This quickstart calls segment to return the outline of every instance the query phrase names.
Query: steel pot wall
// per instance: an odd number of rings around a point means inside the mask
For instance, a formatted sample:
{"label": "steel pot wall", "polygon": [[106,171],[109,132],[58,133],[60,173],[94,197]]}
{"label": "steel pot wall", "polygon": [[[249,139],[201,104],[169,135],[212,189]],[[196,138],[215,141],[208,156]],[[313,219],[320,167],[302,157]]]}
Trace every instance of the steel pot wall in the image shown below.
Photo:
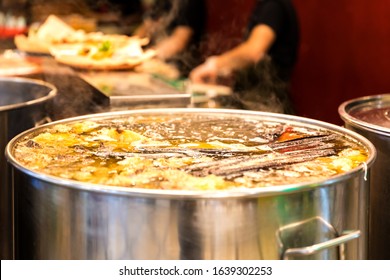
{"label": "steel pot wall", "polygon": [[[372,168],[370,199],[369,248],[368,259],[390,259],[390,125],[390,119],[387,119],[390,115],[380,115],[383,113],[386,114],[386,110],[381,110],[387,108],[390,113],[390,94],[380,95],[368,96],[346,101],[339,106],[339,113],[345,124],[345,127],[354,131],[360,134],[371,141],[374,145],[377,151],[377,158]],[[354,112],[363,112],[363,110],[373,110],[371,116],[382,122],[379,125],[374,119],[364,121],[354,116]],[[381,113],[375,112],[377,108]],[[388,127],[383,126],[387,122]]]}
{"label": "steel pot wall", "polygon": [[55,96],[56,90],[54,86],[48,83],[36,80],[24,78],[0,78],[0,181],[1,185],[0,196],[0,245],[1,259],[13,259],[13,209],[12,211],[13,197],[10,181],[9,168],[4,155],[4,151],[8,141],[18,134],[25,130],[33,127],[45,120],[47,116],[45,110],[46,103]]}
{"label": "steel pot wall", "polygon": [[26,131],[13,139],[7,146],[6,155],[13,167],[16,193],[17,225],[17,258],[22,259],[365,259],[367,252],[368,200],[370,167],[375,158],[375,149],[370,142],[361,136],[343,128],[312,120],[285,115],[235,110],[187,109],[158,109],[154,110],[138,110],[86,116],[61,121],[85,120],[91,117],[103,118],[151,112],[164,114],[179,112],[195,112],[213,114],[224,113],[245,115],[249,118],[261,116],[265,120],[278,120],[316,125],[352,137],[367,147],[370,155],[365,168],[361,167],[331,179],[308,184],[277,186],[245,191],[206,192],[168,191],[134,189],[87,184],[39,174],[20,166],[12,155],[13,145],[21,138],[37,130]]}

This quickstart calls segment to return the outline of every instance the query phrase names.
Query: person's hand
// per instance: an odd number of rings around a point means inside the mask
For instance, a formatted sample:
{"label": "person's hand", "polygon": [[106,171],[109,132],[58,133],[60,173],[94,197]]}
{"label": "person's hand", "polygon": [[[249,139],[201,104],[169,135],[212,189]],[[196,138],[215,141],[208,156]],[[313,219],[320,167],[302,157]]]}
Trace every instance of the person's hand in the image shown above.
{"label": "person's hand", "polygon": [[176,52],[175,46],[172,42],[171,40],[165,40],[161,42],[155,47],[157,57],[162,60],[165,60],[173,56]]}
{"label": "person's hand", "polygon": [[179,26],[174,29],[171,35],[162,40],[156,45],[157,55],[160,59],[166,60],[185,51],[193,34],[192,29],[186,26]]}
{"label": "person's hand", "polygon": [[202,64],[192,70],[189,76],[190,80],[194,83],[208,83],[215,84],[217,83],[217,79],[219,75],[217,65],[217,58],[215,57],[210,57]]}

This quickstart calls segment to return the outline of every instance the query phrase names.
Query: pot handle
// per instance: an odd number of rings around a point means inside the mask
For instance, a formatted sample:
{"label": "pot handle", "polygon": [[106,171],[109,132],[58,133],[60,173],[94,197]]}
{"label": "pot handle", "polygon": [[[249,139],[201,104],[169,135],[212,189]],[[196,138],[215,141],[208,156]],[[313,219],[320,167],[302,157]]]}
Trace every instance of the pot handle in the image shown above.
{"label": "pot handle", "polygon": [[291,257],[296,256],[305,256],[314,254],[326,249],[337,246],[357,238],[359,238],[361,233],[359,229],[354,231],[345,231],[343,235],[340,236],[330,240],[309,246],[305,247],[297,248],[290,248],[286,250],[283,254],[282,258],[283,260],[287,260]]}

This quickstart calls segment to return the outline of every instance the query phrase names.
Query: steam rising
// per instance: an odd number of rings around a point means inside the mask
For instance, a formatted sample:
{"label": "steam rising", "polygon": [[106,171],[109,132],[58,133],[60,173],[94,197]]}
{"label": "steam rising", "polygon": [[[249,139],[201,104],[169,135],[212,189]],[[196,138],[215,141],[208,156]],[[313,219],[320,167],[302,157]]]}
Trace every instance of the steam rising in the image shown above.
{"label": "steam rising", "polygon": [[[156,22],[155,23],[154,30],[153,34],[150,34],[151,38],[151,42],[156,43],[157,43],[161,40],[169,36],[168,31],[167,31],[169,26],[175,19],[178,16],[179,12],[179,6],[180,2],[184,3],[188,1],[189,0],[172,0],[170,1],[162,1],[165,2],[170,2],[171,4],[170,8],[167,12],[160,15],[154,15],[154,13],[159,13],[162,11],[151,11],[152,13],[151,17],[152,16]],[[163,9],[166,7],[157,7],[153,9],[159,10],[157,9]],[[158,1],[155,1],[155,5],[158,5]],[[158,17],[159,18],[154,18],[154,17]]]}
{"label": "steam rising", "polygon": [[293,114],[294,112],[288,93],[288,84],[279,78],[270,57],[266,56],[257,64],[253,65],[238,73],[236,79],[234,100],[236,101],[236,106],[242,109],[273,112],[276,113],[282,113]]}
{"label": "steam rising", "polygon": [[53,120],[57,120],[86,114],[103,112],[108,110],[108,98],[99,92],[77,76],[69,67],[61,66],[50,60],[43,59],[42,62],[45,71],[38,77],[56,86],[58,93],[49,106],[49,115]]}
{"label": "steam rising", "polygon": [[[183,51],[167,59],[167,62],[175,65],[179,70],[183,76],[187,76],[192,69],[193,68],[202,62],[201,59],[200,49],[199,45],[202,44],[202,38],[205,33],[205,25],[207,20],[201,9],[203,2],[199,2],[200,4],[194,6],[189,4],[189,0],[172,0],[168,1],[154,1],[154,6],[151,10],[149,15],[152,20],[151,21],[154,31],[150,34],[152,46],[157,44],[171,35],[177,25],[183,23],[183,20],[193,28],[192,37]],[[196,20],[194,22],[194,15],[180,14],[183,13],[189,13],[187,12],[199,13],[201,14],[195,14]],[[188,11],[189,8],[194,8],[194,11]]]}

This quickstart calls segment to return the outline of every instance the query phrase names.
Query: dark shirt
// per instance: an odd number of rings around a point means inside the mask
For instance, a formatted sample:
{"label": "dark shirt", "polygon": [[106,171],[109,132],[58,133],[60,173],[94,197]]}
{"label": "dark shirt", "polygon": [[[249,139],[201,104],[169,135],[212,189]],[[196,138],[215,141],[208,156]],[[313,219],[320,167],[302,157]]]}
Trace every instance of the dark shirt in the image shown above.
{"label": "dark shirt", "polygon": [[[191,28],[193,32],[193,34],[185,50],[169,59],[168,62],[175,64],[180,71],[182,76],[187,76],[192,69],[201,63],[201,53],[200,46],[205,32],[207,16],[206,0],[155,0],[154,6],[146,16],[154,20],[162,20],[166,25],[164,29],[165,34],[170,36],[176,27],[183,26]],[[154,42],[153,35],[151,39],[152,45]]]}
{"label": "dark shirt", "polygon": [[120,12],[123,16],[130,15],[137,13],[142,13],[143,10],[141,0],[107,0],[103,1],[89,0],[84,0],[95,12],[99,13],[103,13],[112,11],[116,12]]}
{"label": "dark shirt", "polygon": [[206,2],[203,0],[156,0],[155,3],[148,16],[155,20],[157,20],[163,17],[166,17],[170,18],[166,29],[167,34],[170,35],[176,27],[180,26],[184,26],[188,27],[192,29],[194,33],[192,39],[192,43],[199,43],[205,31],[205,27],[207,14],[206,9]]}
{"label": "dark shirt", "polygon": [[297,59],[299,43],[299,25],[295,9],[291,1],[292,0],[257,0],[255,8],[250,18],[248,25],[248,35],[255,26],[259,24],[265,24],[272,28],[276,34],[276,39],[275,41],[269,50],[268,53],[280,76],[284,80],[288,80],[290,76]]}
{"label": "dark shirt", "polygon": [[265,24],[272,28],[276,34],[275,40],[265,56],[257,63],[237,72],[234,84],[234,93],[233,97],[236,108],[292,114],[294,110],[289,94],[289,83],[294,66],[297,60],[299,41],[299,29],[297,17],[293,6],[290,0],[257,0],[255,7],[249,21],[247,31],[246,37],[248,37],[253,28],[260,24]]}

